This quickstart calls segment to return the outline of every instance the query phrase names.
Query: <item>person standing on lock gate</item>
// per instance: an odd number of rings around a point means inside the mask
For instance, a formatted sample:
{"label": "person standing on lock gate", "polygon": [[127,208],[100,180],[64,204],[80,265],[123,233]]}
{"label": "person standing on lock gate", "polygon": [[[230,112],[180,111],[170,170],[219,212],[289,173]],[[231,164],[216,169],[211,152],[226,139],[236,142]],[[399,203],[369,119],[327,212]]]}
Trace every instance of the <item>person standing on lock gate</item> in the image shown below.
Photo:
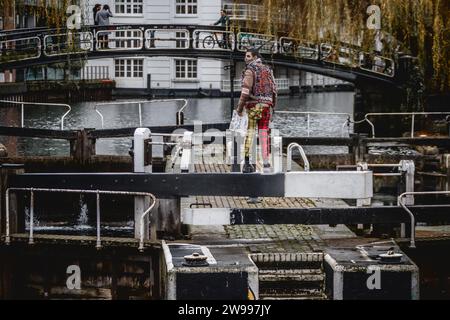
{"label": "person standing on lock gate", "polygon": [[[250,151],[254,142],[255,130],[258,129],[262,151],[264,170],[265,173],[269,173],[271,168],[269,158],[269,126],[272,115],[272,109],[275,108],[277,100],[277,88],[272,69],[263,63],[258,51],[255,49],[248,49],[245,56],[246,67],[242,75],[242,88],[240,100],[237,109],[238,114],[241,116],[245,107],[248,115],[248,127],[245,145],[245,163],[243,169],[243,173],[252,173],[256,171],[254,165],[250,163]],[[256,164],[256,158],[252,161]]]}

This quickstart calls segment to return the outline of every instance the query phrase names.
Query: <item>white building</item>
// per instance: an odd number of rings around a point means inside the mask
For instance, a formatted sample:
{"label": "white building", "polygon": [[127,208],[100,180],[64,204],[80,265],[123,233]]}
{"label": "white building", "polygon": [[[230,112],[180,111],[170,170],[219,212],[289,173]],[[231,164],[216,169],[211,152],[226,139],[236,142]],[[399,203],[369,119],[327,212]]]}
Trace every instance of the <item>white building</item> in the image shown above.
{"label": "white building", "polygon": [[[177,93],[186,94],[197,93],[201,88],[204,93],[216,96],[230,92],[231,84],[229,78],[229,71],[224,69],[230,61],[215,60],[202,58],[194,59],[179,57],[157,57],[131,56],[120,58],[96,59],[89,60],[80,75],[76,74],[68,75],[74,79],[78,78],[99,80],[106,79],[115,80],[119,94],[147,94],[150,87],[152,93],[168,95]],[[211,25],[219,19],[221,9],[226,8],[232,19],[237,20],[257,19],[262,10],[260,6],[244,4],[237,4],[230,0],[80,0],[86,5],[83,11],[85,18],[84,24],[94,25],[93,7],[98,3],[102,5],[109,4],[114,17],[110,19],[112,24],[160,24]],[[292,69],[276,67],[274,72],[281,93],[304,86],[328,86],[340,83],[333,79],[321,76],[303,73]],[[27,80],[60,79],[65,78],[64,71],[50,68],[40,67],[36,68],[28,68],[21,77]],[[240,75],[245,66],[243,62],[238,62],[234,84],[236,91],[240,90]],[[185,37],[182,32],[173,33],[170,37]],[[33,27],[31,22],[26,24],[18,24],[19,27]],[[179,45],[173,41],[164,43],[169,46]],[[124,36],[133,35],[133,32],[124,32]],[[0,83],[5,80],[0,73]],[[27,17],[30,19],[36,21],[35,17]]]}
{"label": "white building", "polygon": [[[181,92],[196,92],[201,88],[204,92],[219,95],[230,91],[229,71],[223,69],[230,62],[203,58],[191,59],[180,57],[130,57],[125,58],[93,60],[89,61],[83,73],[83,78],[109,78],[115,80],[119,92],[132,94],[146,91],[148,87],[154,92],[170,93]],[[220,17],[220,10],[224,7],[233,8],[231,15],[235,20],[253,18],[256,11],[255,6],[244,5],[230,5],[232,1],[216,0],[109,0],[105,3],[109,5],[114,15],[110,20],[112,24],[170,24],[213,25]],[[296,70],[289,70],[285,68],[275,68],[275,73],[280,91],[288,92],[291,87],[300,87],[300,72]],[[240,90],[240,73],[244,66],[244,62],[237,63],[235,86],[236,90]],[[97,0],[89,0],[88,17],[87,24],[94,24],[92,10]]]}

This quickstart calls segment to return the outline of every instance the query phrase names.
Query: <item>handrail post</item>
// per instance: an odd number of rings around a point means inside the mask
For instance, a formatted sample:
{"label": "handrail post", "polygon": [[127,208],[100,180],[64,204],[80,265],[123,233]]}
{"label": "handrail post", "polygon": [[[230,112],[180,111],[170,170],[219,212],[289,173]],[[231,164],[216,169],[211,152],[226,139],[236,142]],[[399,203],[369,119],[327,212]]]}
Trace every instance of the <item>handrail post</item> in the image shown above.
{"label": "handrail post", "polygon": [[415,239],[415,217],[413,213],[408,209],[403,200],[405,194],[401,195],[400,195],[398,199],[398,205],[399,205],[409,214],[411,221],[411,230],[410,243],[410,247],[411,249],[415,249],[416,248]]}
{"label": "handrail post", "polygon": [[34,193],[33,188],[31,188],[30,195],[30,226],[29,239],[29,243],[30,245],[34,244]]}
{"label": "handrail post", "polygon": [[304,151],[303,147],[296,143],[293,143],[288,146],[287,165],[287,172],[291,172],[292,170],[292,163],[293,149],[296,148],[299,150],[301,156],[304,163],[304,171],[309,172],[310,170],[310,164]]}
{"label": "handrail post", "polygon": [[64,130],[64,125],[65,117],[70,113],[72,109],[70,105],[66,104],[68,105],[64,105],[68,108],[68,110],[61,118],[61,130]]}
{"label": "handrail post", "polygon": [[139,126],[142,127],[142,105],[140,102],[138,106],[139,110]]}
{"label": "handrail post", "polygon": [[411,132],[411,138],[414,138],[415,128],[415,114],[412,114]]}
{"label": "handrail post", "polygon": [[5,216],[6,214],[5,221],[5,234],[6,232],[5,241],[6,245],[9,245],[10,243],[10,213],[9,206],[10,208],[9,193],[9,189],[7,189],[5,195]]}
{"label": "handrail post", "polygon": [[97,234],[96,247],[97,250],[101,249],[102,245],[101,244],[101,227],[100,204],[100,194],[99,190],[97,190],[96,197],[96,206],[97,210],[96,223],[96,230]]}
{"label": "handrail post", "polygon": [[24,103],[21,103],[21,127],[24,128]]}
{"label": "handrail post", "polygon": [[371,126],[372,132],[372,138],[376,138],[375,130],[375,126],[374,125],[368,118],[368,116],[371,114],[366,114],[365,117],[366,122]]}
{"label": "handrail post", "polygon": [[310,113],[308,113],[307,116],[307,136],[310,137]]}

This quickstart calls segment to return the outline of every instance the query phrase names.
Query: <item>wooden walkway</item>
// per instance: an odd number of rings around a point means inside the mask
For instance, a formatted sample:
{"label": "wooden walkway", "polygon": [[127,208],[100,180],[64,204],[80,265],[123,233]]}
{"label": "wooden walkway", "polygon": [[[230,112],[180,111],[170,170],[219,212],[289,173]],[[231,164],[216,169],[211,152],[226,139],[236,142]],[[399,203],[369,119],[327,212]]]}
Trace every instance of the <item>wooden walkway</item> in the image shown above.
{"label": "wooden walkway", "polygon": [[[194,196],[181,199],[181,208],[220,208],[243,209],[283,208],[293,208],[297,209],[304,208],[312,208],[316,207],[316,202],[310,199],[298,198],[260,198],[261,203],[255,204],[248,203],[248,198],[244,197],[200,196]],[[195,164],[194,167],[196,173],[227,173],[231,172],[231,166],[223,163],[226,161],[224,148],[220,145],[215,145],[214,150],[215,156],[207,155],[200,153],[196,153],[194,157]],[[178,158],[173,169],[170,161],[167,162],[166,172],[180,172],[180,159]],[[258,172],[262,172],[262,163],[258,160],[256,167]],[[293,165],[293,170],[303,170],[295,161]],[[283,167],[286,168],[286,155],[283,160]],[[211,186],[215,183],[211,180]]]}
{"label": "wooden walkway", "polygon": [[[260,198],[261,203],[253,204],[248,203],[248,198],[244,197],[231,197],[209,196],[195,196],[184,200],[182,203],[182,207],[203,208],[219,208],[244,209],[249,208],[247,209],[277,208],[312,208],[316,206],[313,200],[301,198]],[[208,164],[195,164],[195,172],[200,173],[223,173],[230,172],[230,166],[223,164],[217,164],[212,163]]]}

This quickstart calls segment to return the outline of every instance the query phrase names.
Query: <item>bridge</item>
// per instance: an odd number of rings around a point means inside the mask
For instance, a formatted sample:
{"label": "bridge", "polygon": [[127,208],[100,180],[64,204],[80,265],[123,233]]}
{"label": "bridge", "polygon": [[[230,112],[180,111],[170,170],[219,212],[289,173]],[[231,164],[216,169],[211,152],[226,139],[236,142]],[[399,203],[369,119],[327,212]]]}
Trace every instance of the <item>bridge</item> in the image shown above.
{"label": "bridge", "polygon": [[354,83],[368,83],[376,85],[386,85],[392,87],[401,87],[408,73],[405,59],[409,57],[385,57],[375,53],[366,52],[360,47],[345,43],[314,43],[303,40],[274,35],[254,33],[250,31],[227,31],[221,27],[192,25],[115,25],[106,27],[85,26],[81,31],[60,30],[43,28],[7,31],[0,33],[0,70],[4,70],[65,62],[69,60],[76,61],[87,59],[95,59],[137,56],[158,57],[156,56],[200,58],[227,60],[231,62],[242,61],[247,48],[253,47],[260,48],[261,55],[271,64],[323,75]]}

